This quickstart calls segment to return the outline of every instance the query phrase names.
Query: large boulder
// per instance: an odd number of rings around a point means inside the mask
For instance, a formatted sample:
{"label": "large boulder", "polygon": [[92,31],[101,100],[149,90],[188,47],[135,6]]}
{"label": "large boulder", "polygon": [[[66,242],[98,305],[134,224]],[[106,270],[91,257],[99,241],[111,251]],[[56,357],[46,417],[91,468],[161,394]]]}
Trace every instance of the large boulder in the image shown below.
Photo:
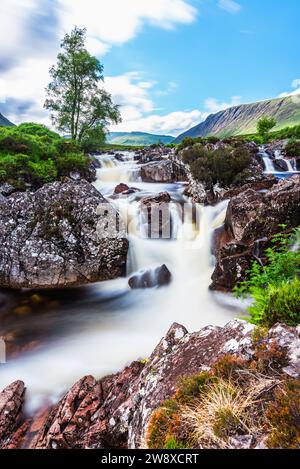
{"label": "large boulder", "polygon": [[168,159],[166,160],[152,162],[145,164],[141,167],[141,177],[143,182],[154,182],[171,183],[186,180],[186,175],[183,166],[176,162]]}
{"label": "large boulder", "polygon": [[164,264],[160,266],[153,269],[149,269],[138,273],[134,275],[129,279],[128,283],[131,289],[139,289],[159,287],[168,285],[171,282],[172,276],[168,268]]}
{"label": "large boulder", "polygon": [[231,290],[236,283],[244,279],[246,270],[250,267],[252,260],[260,260],[264,252],[258,252],[257,248],[261,249],[269,246],[272,236],[278,232],[281,224],[286,224],[289,229],[300,226],[300,176],[295,176],[291,178],[283,180],[272,186],[268,192],[264,193],[250,189],[240,193],[229,201],[224,228],[219,230],[214,236],[214,252],[217,262],[212,278],[213,282],[211,288],[215,290]]}
{"label": "large boulder", "polygon": [[[43,409],[32,418],[27,420],[14,431],[10,426],[4,428],[6,448],[110,448],[143,448],[148,423],[153,411],[159,407],[164,400],[173,396],[179,381],[182,377],[209,370],[226,353],[249,361],[257,356],[257,342],[253,337],[255,326],[240,320],[233,320],[224,327],[208,326],[198,332],[190,333],[181,325],[174,323],[147,360],[133,363],[121,372],[98,381],[91,376],[84,377],[73,386],[59,403],[47,409]],[[300,340],[299,329],[277,324],[266,335],[261,344],[265,355],[269,352],[274,354],[274,350],[284,353],[285,359],[277,363],[277,376],[281,375],[281,379],[300,379]],[[0,417],[6,408],[7,398],[2,406],[0,398]],[[271,397],[267,393],[266,402]]]}
{"label": "large boulder", "polygon": [[[11,288],[60,288],[115,278],[124,274],[125,270],[128,242],[123,233],[115,233],[115,211],[95,188],[85,180],[75,181],[68,180],[45,185],[34,193],[26,192],[18,192],[0,200],[0,286]],[[99,210],[99,205],[105,208]]]}
{"label": "large boulder", "polygon": [[[254,216],[245,215],[245,221],[239,229],[240,220],[239,210],[236,211],[236,216],[232,214],[240,204],[240,197],[243,198],[243,194],[231,200],[228,209],[228,216],[226,220],[230,225],[234,233],[239,230],[238,239],[244,242],[253,242],[254,240],[263,236],[269,236],[277,232],[280,224],[285,224],[290,228],[299,226],[300,222],[300,176],[296,176],[283,180],[271,188],[271,190],[264,194],[260,200],[261,194],[254,196],[249,193],[242,203],[248,213],[251,212]],[[253,211],[253,204],[255,207],[255,214]]]}
{"label": "large boulder", "polygon": [[171,197],[168,192],[161,192],[155,196],[151,196],[143,197],[140,202],[140,217],[144,227],[144,236],[152,238],[163,237],[170,238],[172,234],[172,219],[170,211],[170,207]]}

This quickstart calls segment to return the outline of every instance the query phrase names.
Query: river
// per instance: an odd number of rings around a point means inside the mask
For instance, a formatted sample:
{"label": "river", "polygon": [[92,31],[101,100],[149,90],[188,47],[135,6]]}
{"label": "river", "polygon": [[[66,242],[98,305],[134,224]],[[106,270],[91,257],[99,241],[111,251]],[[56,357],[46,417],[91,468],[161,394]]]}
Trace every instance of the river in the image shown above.
{"label": "river", "polygon": [[[174,321],[180,323],[192,332],[208,324],[224,326],[231,318],[242,315],[242,305],[229,295],[211,292],[208,288],[215,261],[211,253],[211,239],[213,230],[223,224],[228,202],[222,202],[214,207],[198,207],[199,225],[188,220],[183,223],[177,214],[181,205],[189,200],[183,195],[184,183],[165,184],[141,182],[140,167],[134,158],[135,152],[122,152],[122,161],[111,154],[99,155],[102,166],[98,171],[95,186],[103,195],[123,213],[128,212],[130,220],[127,277],[75,289],[49,293],[53,306],[42,311],[38,307],[35,313],[15,318],[27,341],[43,338],[43,345],[8,361],[0,368],[0,389],[17,379],[22,379],[27,387],[27,411],[31,413],[43,404],[56,402],[71,385],[85,375],[91,374],[98,378],[111,373],[119,371],[133,360],[146,358]],[[171,211],[175,228],[171,239],[147,239],[142,236],[138,227],[139,201],[141,197],[155,194],[166,190],[171,196]],[[133,272],[166,264],[172,275],[172,283],[166,287],[138,290],[131,290],[128,285],[128,279]],[[115,186],[121,182],[136,187],[139,191],[127,197],[116,198],[112,197]]]}

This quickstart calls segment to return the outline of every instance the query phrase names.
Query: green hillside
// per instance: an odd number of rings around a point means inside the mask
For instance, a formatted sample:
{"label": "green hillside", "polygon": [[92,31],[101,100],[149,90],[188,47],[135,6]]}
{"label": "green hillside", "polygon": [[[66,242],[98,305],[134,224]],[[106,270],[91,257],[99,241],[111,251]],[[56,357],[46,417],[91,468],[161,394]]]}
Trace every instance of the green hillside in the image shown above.
{"label": "green hillside", "polygon": [[240,135],[255,133],[258,120],[263,116],[275,117],[277,123],[274,132],[288,126],[292,126],[300,124],[300,95],[298,96],[292,96],[236,106],[227,109],[211,115],[203,122],[190,129],[177,137],[174,143],[179,143],[184,137],[199,137],[216,136],[221,138]]}
{"label": "green hillside", "polygon": [[175,138],[171,136],[161,135],[155,135],[147,133],[139,132],[111,132],[107,137],[107,143],[118,145],[143,146],[159,143],[167,144],[172,142]]}

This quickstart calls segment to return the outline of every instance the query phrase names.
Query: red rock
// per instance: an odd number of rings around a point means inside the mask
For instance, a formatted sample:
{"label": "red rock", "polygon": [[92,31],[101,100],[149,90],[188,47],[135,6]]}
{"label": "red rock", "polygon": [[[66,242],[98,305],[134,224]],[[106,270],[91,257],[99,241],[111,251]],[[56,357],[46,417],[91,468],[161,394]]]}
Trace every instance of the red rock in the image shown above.
{"label": "red rock", "polygon": [[121,183],[115,187],[114,194],[119,194],[124,192],[128,190],[129,190],[129,186],[127,184]]}
{"label": "red rock", "polygon": [[11,435],[20,423],[22,416],[22,406],[24,401],[25,389],[25,384],[21,381],[15,381],[15,382],[6,387],[0,394],[0,448],[4,446],[8,443],[10,435]]}

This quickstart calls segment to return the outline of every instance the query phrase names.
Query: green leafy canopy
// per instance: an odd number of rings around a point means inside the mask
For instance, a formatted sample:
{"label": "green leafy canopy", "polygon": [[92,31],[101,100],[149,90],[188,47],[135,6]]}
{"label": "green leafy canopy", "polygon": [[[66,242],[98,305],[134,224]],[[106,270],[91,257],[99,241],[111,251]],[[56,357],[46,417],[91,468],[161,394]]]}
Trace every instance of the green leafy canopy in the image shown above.
{"label": "green leafy canopy", "polygon": [[111,97],[100,85],[103,80],[103,67],[97,58],[92,56],[85,47],[86,30],[75,27],[70,34],[66,35],[61,44],[62,51],[58,55],[56,65],[51,67],[50,74],[52,81],[47,88],[47,98],[44,106],[52,112],[52,123],[59,131],[70,134],[73,140],[92,142],[93,137],[99,138],[104,136],[104,130],[110,122],[117,123],[121,120],[118,106],[113,104]]}

